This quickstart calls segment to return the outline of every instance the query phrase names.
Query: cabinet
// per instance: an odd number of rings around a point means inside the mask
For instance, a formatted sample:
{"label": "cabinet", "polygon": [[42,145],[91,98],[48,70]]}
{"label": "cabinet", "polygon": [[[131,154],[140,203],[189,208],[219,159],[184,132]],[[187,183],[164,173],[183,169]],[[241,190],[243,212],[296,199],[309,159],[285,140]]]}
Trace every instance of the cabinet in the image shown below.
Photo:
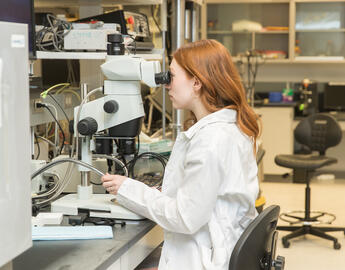
{"label": "cabinet", "polygon": [[312,56],[338,59],[343,61],[345,54],[344,46],[345,36],[345,2],[338,2],[329,1],[325,2],[314,3],[308,2],[297,2],[296,5],[295,41],[298,48],[295,52],[295,58],[297,59],[303,57],[312,57]]}
{"label": "cabinet", "polygon": [[290,173],[292,169],[289,169],[276,165],[274,161],[275,156],[279,154],[293,154],[293,127],[294,107],[261,107],[259,108],[255,108],[255,112],[258,113],[261,119],[262,128],[262,132],[260,140],[262,144],[263,149],[265,150],[265,154],[263,158],[263,168],[264,174],[277,174],[281,175],[285,173]]}
{"label": "cabinet", "polygon": [[216,39],[224,44],[229,49],[233,56],[238,56],[248,50],[259,50],[268,57],[274,53],[280,59],[284,59],[288,58],[289,24],[289,2],[285,3],[241,3],[207,4],[207,38],[211,38]]}
{"label": "cabinet", "polygon": [[262,53],[267,62],[284,63],[308,63],[312,61],[316,62],[345,63],[345,1],[333,0],[314,0],[243,0],[206,0],[203,15],[202,37],[216,39],[227,47],[235,58],[248,50],[257,50]]}

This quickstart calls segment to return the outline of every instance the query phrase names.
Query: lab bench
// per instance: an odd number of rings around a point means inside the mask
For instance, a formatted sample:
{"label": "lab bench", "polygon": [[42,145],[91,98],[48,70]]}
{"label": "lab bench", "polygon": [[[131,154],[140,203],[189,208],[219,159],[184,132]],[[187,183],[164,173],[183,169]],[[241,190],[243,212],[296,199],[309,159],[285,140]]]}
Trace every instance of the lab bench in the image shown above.
{"label": "lab bench", "polygon": [[163,232],[161,228],[153,222],[149,220],[145,220],[128,223],[124,226],[116,225],[113,227],[114,239],[51,241],[33,241],[33,246],[13,260],[13,270],[25,270],[29,269],[42,270],[80,270],[90,269],[126,270],[133,269],[158,246],[163,242]]}

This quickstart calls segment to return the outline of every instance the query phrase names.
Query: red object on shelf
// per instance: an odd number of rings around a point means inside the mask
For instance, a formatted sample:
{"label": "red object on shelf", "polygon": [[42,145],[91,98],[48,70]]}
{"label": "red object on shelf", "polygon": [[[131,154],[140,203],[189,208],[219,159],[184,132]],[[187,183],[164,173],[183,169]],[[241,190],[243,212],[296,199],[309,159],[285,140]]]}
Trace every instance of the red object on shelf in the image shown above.
{"label": "red object on shelf", "polygon": [[130,24],[134,24],[134,20],[133,16],[131,16],[127,18],[127,23]]}

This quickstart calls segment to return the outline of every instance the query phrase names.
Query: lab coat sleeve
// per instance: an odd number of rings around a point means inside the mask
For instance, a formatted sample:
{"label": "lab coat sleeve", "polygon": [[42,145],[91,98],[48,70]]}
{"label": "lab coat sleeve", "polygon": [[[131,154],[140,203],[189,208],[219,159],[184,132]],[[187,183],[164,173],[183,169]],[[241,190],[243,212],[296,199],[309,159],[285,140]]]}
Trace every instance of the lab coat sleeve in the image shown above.
{"label": "lab coat sleeve", "polygon": [[123,183],[118,192],[117,198],[118,202],[129,209],[154,221],[164,229],[173,232],[188,234],[193,234],[209,221],[216,202],[219,184],[220,184],[222,171],[215,153],[211,149],[203,151],[198,147],[193,147],[188,153],[186,157],[185,163],[183,184],[178,189],[176,198],[172,198],[155,189],[151,188],[140,182],[132,179],[128,179]]}

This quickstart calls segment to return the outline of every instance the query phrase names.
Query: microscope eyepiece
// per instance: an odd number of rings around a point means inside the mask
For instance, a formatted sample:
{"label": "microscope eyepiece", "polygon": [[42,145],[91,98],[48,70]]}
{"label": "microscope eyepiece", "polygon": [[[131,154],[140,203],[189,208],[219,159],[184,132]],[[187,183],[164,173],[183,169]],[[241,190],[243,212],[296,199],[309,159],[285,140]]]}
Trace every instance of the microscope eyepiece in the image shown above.
{"label": "microscope eyepiece", "polygon": [[110,55],[124,55],[124,51],[123,36],[120,34],[109,34],[107,37],[108,44],[107,45],[107,54]]}
{"label": "microscope eyepiece", "polygon": [[166,71],[168,72],[164,72],[156,73],[155,76],[155,82],[157,85],[160,84],[170,84],[171,80],[171,76],[170,71]]}

